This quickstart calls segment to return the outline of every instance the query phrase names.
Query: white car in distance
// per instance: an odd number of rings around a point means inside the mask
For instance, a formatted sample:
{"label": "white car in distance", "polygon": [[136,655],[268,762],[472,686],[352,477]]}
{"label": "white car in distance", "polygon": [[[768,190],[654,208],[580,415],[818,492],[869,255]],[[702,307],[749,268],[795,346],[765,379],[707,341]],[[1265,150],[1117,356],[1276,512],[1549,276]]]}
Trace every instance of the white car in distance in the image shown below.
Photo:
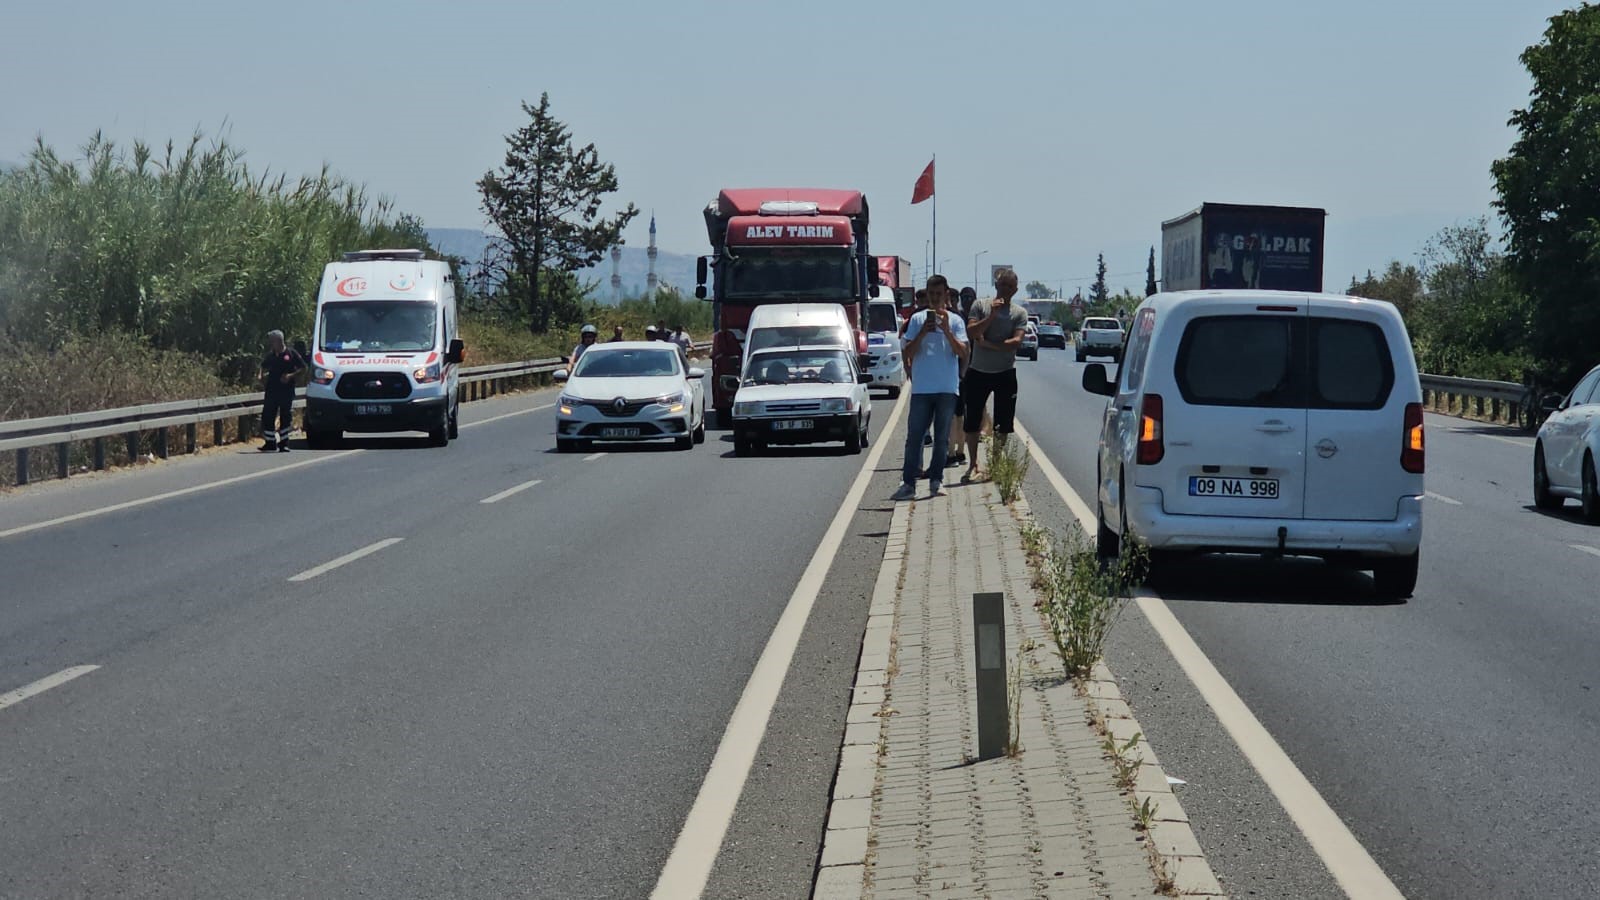
{"label": "white car in distance", "polygon": [[1568,498],[1580,501],[1584,520],[1600,524],[1600,464],[1596,464],[1600,456],[1600,366],[1586,374],[1572,391],[1553,409],[1539,430],[1534,455],[1534,497],[1537,508],[1546,510],[1559,509]]}
{"label": "white car in distance", "polygon": [[[872,387],[886,389],[890,398],[896,398],[904,386],[906,375],[902,355],[902,342],[900,336],[901,319],[894,301],[890,299],[875,299],[869,302],[867,312],[867,343],[868,371],[873,376]],[[887,289],[879,288],[880,292],[887,295]]]}
{"label": "white car in distance", "polygon": [[558,401],[556,447],[564,453],[587,449],[593,441],[645,441],[671,439],[680,450],[705,441],[704,370],[688,367],[682,350],[670,343],[637,341],[590,345],[570,372],[560,369],[553,379],[564,387]]}
{"label": "white car in distance", "polygon": [[806,444],[842,440],[849,451],[858,454],[867,443],[872,408],[868,388],[873,376],[856,368],[855,354],[837,347],[790,347],[760,350],[747,356],[743,378],[724,389],[736,389],[732,414],[736,456],[748,456],[773,444]]}

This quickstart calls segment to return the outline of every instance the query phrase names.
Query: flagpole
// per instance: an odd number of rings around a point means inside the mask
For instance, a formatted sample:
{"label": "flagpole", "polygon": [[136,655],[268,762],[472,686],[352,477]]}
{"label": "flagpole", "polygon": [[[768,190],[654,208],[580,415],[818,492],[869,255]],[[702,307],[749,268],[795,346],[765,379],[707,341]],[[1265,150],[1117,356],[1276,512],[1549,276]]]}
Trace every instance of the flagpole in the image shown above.
{"label": "flagpole", "polygon": [[[936,152],[930,164],[934,171],[932,219],[932,245],[933,249],[932,268],[937,268],[939,258],[937,252],[937,187]],[[935,273],[930,270],[930,275]]]}

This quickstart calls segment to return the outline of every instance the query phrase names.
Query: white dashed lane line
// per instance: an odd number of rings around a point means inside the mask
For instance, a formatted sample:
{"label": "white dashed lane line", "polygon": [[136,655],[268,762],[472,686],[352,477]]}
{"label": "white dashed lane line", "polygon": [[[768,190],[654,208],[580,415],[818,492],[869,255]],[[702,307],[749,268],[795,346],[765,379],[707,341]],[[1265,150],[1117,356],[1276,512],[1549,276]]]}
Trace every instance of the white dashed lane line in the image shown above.
{"label": "white dashed lane line", "polygon": [[597,452],[583,458],[585,462],[598,460],[607,454],[603,452]]}
{"label": "white dashed lane line", "polygon": [[1589,545],[1571,544],[1570,547],[1581,552],[1600,557],[1600,548],[1596,548]]}
{"label": "white dashed lane line", "polygon": [[1425,494],[1426,498],[1447,504],[1453,506],[1463,506],[1462,502],[1428,490]]}
{"label": "white dashed lane line", "polygon": [[376,542],[360,549],[290,577],[289,582],[301,582],[306,581],[363,558],[402,541],[404,538],[388,538]]}
{"label": "white dashed lane line", "polygon": [[68,668],[19,688],[0,695],[0,711],[52,688],[59,686],[98,669],[99,665],[81,665]]}
{"label": "white dashed lane line", "polygon": [[481,500],[480,504],[492,504],[512,496],[535,486],[541,483],[542,479],[533,479],[502,491]]}

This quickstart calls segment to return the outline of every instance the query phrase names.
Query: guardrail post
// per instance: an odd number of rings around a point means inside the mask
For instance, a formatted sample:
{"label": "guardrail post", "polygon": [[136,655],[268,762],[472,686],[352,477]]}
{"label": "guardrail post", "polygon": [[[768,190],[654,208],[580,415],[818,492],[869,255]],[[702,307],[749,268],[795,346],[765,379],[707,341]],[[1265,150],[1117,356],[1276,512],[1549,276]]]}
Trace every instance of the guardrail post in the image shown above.
{"label": "guardrail post", "polygon": [[186,453],[191,454],[196,453],[198,448],[197,427],[197,423],[189,423],[186,427]]}
{"label": "guardrail post", "polygon": [[1475,400],[1476,414],[1481,417],[1485,414],[1484,399],[1481,395],[1474,398]]}
{"label": "guardrail post", "polygon": [[220,418],[212,420],[213,446],[220,447],[224,441],[224,420]]}
{"label": "guardrail post", "polygon": [[1501,421],[1501,401],[1497,398],[1491,398],[1491,417],[1493,421],[1497,422]]}
{"label": "guardrail post", "polygon": [[105,439],[102,437],[93,438],[92,463],[94,471],[103,471],[105,468]]}
{"label": "guardrail post", "polygon": [[164,427],[157,430],[155,444],[156,454],[159,458],[164,460],[169,457],[169,430]]}
{"label": "guardrail post", "polygon": [[246,442],[250,440],[251,436],[251,416],[239,416],[236,439],[240,442]]}
{"label": "guardrail post", "polygon": [[70,474],[70,445],[66,443],[61,443],[56,445],[57,457],[57,473],[59,478],[64,479],[68,478]]}
{"label": "guardrail post", "polygon": [[126,443],[130,466],[138,461],[139,454],[139,436],[138,432],[131,432],[126,435]]}
{"label": "guardrail post", "polygon": [[20,486],[28,484],[29,480],[29,473],[28,469],[29,457],[29,448],[19,448],[16,452],[16,485]]}

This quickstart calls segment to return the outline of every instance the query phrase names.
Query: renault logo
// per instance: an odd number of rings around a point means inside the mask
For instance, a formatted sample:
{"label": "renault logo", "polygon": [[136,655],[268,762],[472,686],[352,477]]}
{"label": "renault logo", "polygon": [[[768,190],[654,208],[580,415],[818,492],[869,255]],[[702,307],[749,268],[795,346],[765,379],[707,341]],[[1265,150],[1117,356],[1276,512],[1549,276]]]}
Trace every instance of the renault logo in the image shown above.
{"label": "renault logo", "polygon": [[626,411],[627,403],[624,397],[617,397],[612,401],[613,409],[619,413]]}
{"label": "renault logo", "polygon": [[1339,449],[1338,445],[1330,439],[1324,438],[1315,445],[1316,450],[1321,458],[1327,459],[1332,457],[1338,453]]}

